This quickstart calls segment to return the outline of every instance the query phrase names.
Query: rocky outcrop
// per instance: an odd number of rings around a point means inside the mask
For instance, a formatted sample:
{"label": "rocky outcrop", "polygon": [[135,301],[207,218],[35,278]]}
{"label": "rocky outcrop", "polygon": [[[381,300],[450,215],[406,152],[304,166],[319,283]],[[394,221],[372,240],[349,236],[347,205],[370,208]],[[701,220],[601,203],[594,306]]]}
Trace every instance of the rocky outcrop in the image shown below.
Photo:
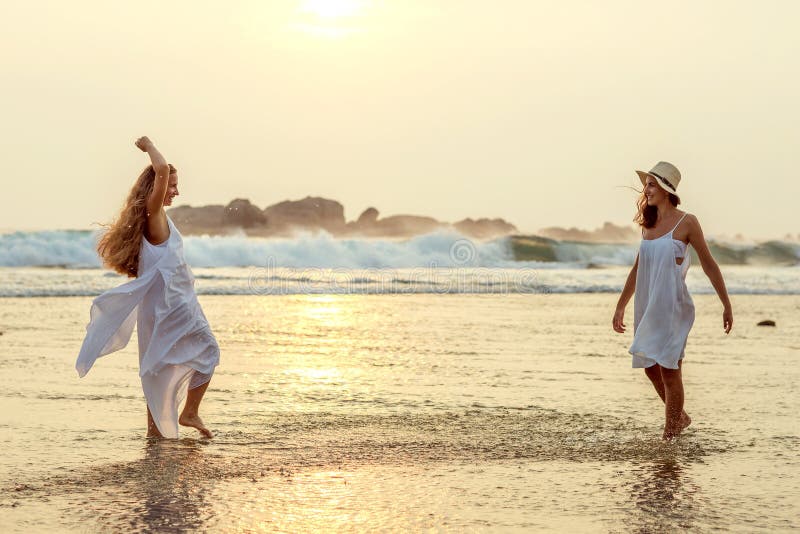
{"label": "rocky outcrop", "polygon": [[371,227],[361,228],[361,234],[366,235],[394,237],[408,237],[432,232],[448,225],[430,217],[407,215],[397,215],[376,220]]}
{"label": "rocky outcrop", "polygon": [[251,236],[289,236],[298,231],[324,231],[336,236],[394,237],[399,238],[410,237],[443,229],[452,229],[474,238],[491,238],[516,232],[515,226],[499,218],[464,219],[452,225],[430,217],[411,215],[397,215],[381,218],[378,209],[371,207],[362,212],[356,221],[346,222],[343,205],[336,201],[319,197],[309,197],[299,200],[288,200],[271,205],[262,210],[246,199],[238,198],[232,201],[226,206],[218,205],[198,207],[184,206],[170,208],[167,212],[183,234],[204,234],[213,235],[228,234],[242,231]]}
{"label": "rocky outcrop", "polygon": [[453,224],[454,228],[461,233],[470,236],[484,239],[507,235],[517,232],[517,228],[513,225],[500,218],[490,219],[486,218],[482,218],[475,220],[467,218]]}
{"label": "rocky outcrop", "polygon": [[360,215],[355,224],[358,226],[369,226],[375,224],[377,220],[379,215],[379,211],[373,207],[368,208]]}
{"label": "rocky outcrop", "polygon": [[199,207],[193,207],[186,205],[168,209],[167,213],[178,228],[181,233],[192,234],[202,234],[215,235],[225,233],[224,224],[226,207],[222,205],[210,205]]}
{"label": "rocky outcrop", "polygon": [[263,211],[246,199],[235,199],[226,206],[223,218],[223,224],[233,226],[237,226],[243,228],[250,228],[258,226],[264,226],[267,222],[267,218]]}
{"label": "rocky outcrop", "polygon": [[541,229],[537,234],[538,235],[562,241],[576,241],[594,243],[628,243],[637,241],[640,237],[636,230],[630,227],[613,225],[615,224],[606,221],[602,227],[591,231],[584,230],[573,227],[568,229],[560,227],[550,227]]}
{"label": "rocky outcrop", "polygon": [[318,197],[307,197],[301,200],[295,201],[288,200],[266,207],[263,212],[271,229],[279,233],[295,229],[308,230],[324,230],[336,235],[345,231],[346,224],[343,205],[336,201]]}

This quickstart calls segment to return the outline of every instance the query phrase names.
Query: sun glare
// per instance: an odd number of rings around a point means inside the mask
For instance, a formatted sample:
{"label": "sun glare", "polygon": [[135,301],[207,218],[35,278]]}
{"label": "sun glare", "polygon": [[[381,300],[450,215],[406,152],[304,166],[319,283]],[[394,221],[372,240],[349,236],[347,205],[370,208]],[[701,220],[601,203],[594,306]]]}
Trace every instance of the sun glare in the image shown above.
{"label": "sun glare", "polygon": [[291,26],[304,33],[323,37],[338,38],[364,31],[362,24],[364,15],[372,2],[365,0],[303,0],[297,8],[298,20]]}
{"label": "sun glare", "polygon": [[325,18],[332,18],[351,17],[360,14],[366,6],[365,0],[305,0],[300,8],[301,12],[314,15]]}

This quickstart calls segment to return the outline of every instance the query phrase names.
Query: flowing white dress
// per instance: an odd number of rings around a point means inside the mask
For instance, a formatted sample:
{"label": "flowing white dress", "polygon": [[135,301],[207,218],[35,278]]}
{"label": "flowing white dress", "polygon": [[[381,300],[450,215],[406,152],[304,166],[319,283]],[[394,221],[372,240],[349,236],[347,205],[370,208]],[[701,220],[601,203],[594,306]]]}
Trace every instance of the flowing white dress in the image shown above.
{"label": "flowing white dress", "polygon": [[184,258],[182,237],[168,215],[169,239],[160,245],[152,245],[143,236],[140,252],[137,278],[105,292],[93,300],[86,334],[75,366],[80,377],[85,376],[98,358],[126,347],[136,324],[138,335],[140,376],[148,407],[159,430],[164,437],[177,438],[179,434],[178,409],[187,389],[197,387],[209,381],[220,359],[220,350],[197,298],[194,288],[194,276]]}
{"label": "flowing white dress", "polygon": [[[684,358],[687,339],[695,318],[695,308],[685,282],[691,256],[687,252],[687,244],[672,237],[674,231],[687,214],[686,212],[669,233],[655,239],[641,239],[634,303],[634,338],[629,352],[632,356],[632,368],[646,368],[658,364],[669,369],[679,369],[678,361]],[[676,258],[685,258],[681,264],[676,264]]]}

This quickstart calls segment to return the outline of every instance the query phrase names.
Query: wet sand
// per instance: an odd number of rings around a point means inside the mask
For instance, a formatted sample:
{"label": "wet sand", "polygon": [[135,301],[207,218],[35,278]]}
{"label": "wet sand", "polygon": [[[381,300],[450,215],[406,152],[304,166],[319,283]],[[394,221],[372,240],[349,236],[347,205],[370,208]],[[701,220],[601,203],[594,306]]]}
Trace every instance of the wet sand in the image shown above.
{"label": "wet sand", "polygon": [[[664,407],[641,370],[632,370],[627,350],[632,334],[632,305],[628,309],[629,334],[617,335],[610,329],[616,294],[536,295],[201,296],[201,301],[222,348],[222,360],[200,413],[217,437],[202,441],[195,430],[183,429],[181,440],[149,441],[144,438],[144,403],[138,376],[135,336],[127,349],[100,359],[86,378],[78,379],[73,367],[88,316],[89,297],[0,298],[0,380],[0,437],[4,454],[0,462],[0,523],[5,531],[359,531],[369,530],[512,531],[563,530],[645,532],[688,528],[693,530],[782,531],[797,527],[800,497],[797,450],[800,440],[797,418],[800,297],[734,295],[735,326],[729,337],[722,332],[720,302],[712,295],[694,295],[698,316],[688,342],[684,372],[686,407],[694,423],[675,445],[660,443]],[[777,320],[775,329],[754,326],[766,318]]]}

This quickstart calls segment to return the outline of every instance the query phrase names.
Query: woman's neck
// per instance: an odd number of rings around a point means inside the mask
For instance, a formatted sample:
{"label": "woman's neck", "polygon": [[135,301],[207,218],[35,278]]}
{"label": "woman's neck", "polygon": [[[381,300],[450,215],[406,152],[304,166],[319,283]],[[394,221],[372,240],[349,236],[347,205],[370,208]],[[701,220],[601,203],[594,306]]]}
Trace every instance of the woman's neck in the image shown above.
{"label": "woman's neck", "polygon": [[673,213],[677,212],[677,208],[670,206],[668,207],[663,207],[659,206],[658,208],[656,220],[656,224],[661,221],[666,217],[670,217]]}

